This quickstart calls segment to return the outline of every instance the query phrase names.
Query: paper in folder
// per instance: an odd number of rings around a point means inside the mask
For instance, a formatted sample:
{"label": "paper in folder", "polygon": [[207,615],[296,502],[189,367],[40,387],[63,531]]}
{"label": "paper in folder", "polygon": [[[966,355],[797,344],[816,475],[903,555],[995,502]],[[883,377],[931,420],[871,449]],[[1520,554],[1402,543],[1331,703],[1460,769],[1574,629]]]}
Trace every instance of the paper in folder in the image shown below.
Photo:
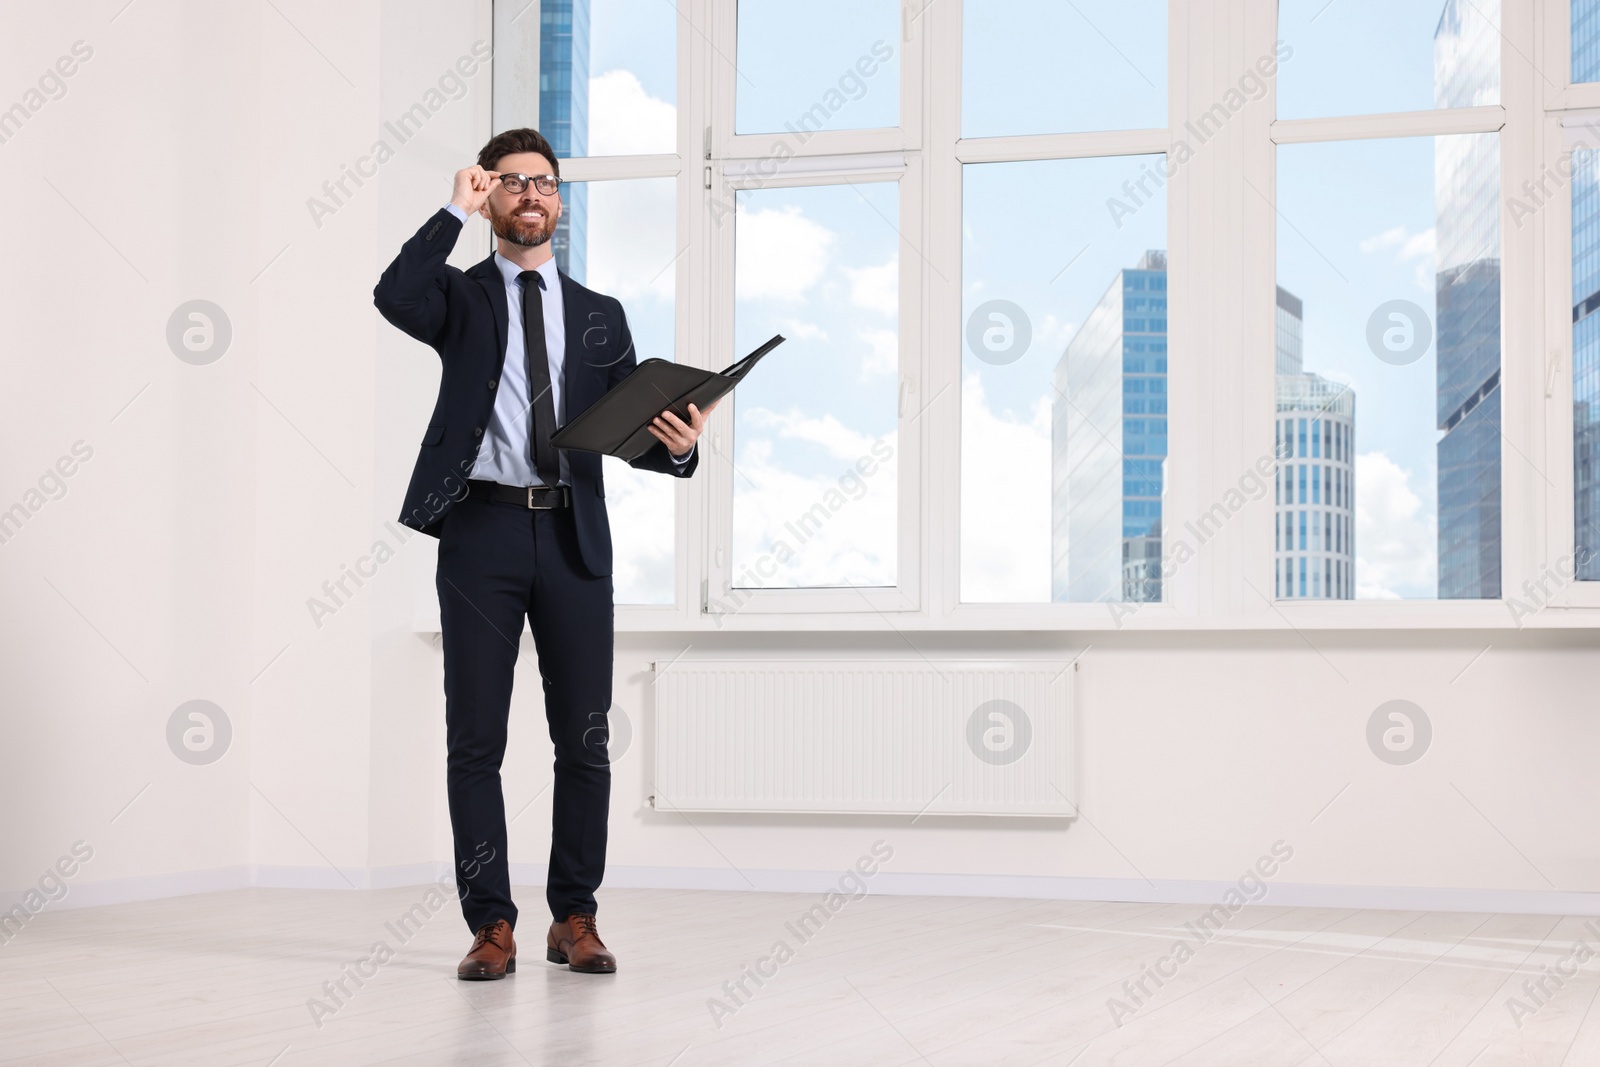
{"label": "paper in folder", "polygon": [[784,341],[783,335],[774,335],[770,340],[720,372],[691,367],[658,358],[646,359],[626,378],[552,435],[551,442],[555,447],[607,454],[631,462],[660,442],[648,429],[655,417],[670,409],[686,424],[690,423],[688,406],[691,402],[701,411],[734,389],[764,355]]}

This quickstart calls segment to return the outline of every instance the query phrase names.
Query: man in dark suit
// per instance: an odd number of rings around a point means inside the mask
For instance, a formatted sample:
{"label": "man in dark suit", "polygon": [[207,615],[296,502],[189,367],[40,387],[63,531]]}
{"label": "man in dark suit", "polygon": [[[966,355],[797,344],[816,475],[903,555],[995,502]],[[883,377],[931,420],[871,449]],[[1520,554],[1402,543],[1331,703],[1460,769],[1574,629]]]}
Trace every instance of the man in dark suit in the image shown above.
{"label": "man in dark suit", "polygon": [[[606,727],[611,698],[613,642],[612,548],[599,454],[556,450],[550,435],[632,372],[637,363],[626,319],[618,300],[593,292],[556,268],[549,243],[562,210],[558,162],[548,142],[531,128],[497,134],[479,153],[477,164],[457,172],[451,201],[406,242],[375,288],[374,302],[388,322],[435,349],[443,362],[440,389],[405,498],[400,522],[439,539],[437,574],[446,692],[447,776],[458,891],[474,943],[457,970],[462,979],[497,979],[515,970],[517,909],[511,900],[500,767],[504,753],[513,676],[524,615],[532,628],[555,759],[552,840],[546,891],[553,922],[547,934],[547,959],[587,973],[613,973],[617,962],[597,934],[595,893],[604,872],[610,780]],[[689,424],[666,411],[650,427],[659,442],[630,465],[686,479],[697,469],[696,441],[710,412],[689,406]],[[475,212],[489,219],[498,241],[492,256],[463,272],[445,263],[467,218]]]}

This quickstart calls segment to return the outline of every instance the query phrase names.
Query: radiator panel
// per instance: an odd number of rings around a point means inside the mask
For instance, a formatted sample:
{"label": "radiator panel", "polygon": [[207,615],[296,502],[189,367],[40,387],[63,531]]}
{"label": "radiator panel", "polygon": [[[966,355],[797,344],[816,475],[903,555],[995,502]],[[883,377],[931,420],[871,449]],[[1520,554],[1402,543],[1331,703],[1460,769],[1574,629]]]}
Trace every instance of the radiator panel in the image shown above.
{"label": "radiator panel", "polygon": [[681,660],[655,665],[655,805],[659,810],[694,812],[790,812],[1072,816],[1075,812],[1073,700],[1076,666],[1063,661],[1009,660],[940,661],[887,659],[811,661]]}

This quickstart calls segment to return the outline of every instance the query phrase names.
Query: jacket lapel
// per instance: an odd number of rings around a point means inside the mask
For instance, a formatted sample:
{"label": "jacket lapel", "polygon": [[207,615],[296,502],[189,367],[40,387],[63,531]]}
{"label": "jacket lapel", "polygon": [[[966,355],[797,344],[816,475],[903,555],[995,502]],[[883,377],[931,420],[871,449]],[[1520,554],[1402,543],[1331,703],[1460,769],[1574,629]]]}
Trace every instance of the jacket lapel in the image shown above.
{"label": "jacket lapel", "polygon": [[496,366],[505,357],[507,343],[509,313],[504,280],[491,255],[467,272],[485,291],[489,299],[495,321],[497,344],[494,356]]}
{"label": "jacket lapel", "polygon": [[585,409],[597,396],[594,386],[596,372],[592,362],[584,358],[585,349],[584,336],[589,324],[584,319],[585,313],[579,285],[564,272],[557,270],[561,283],[565,340],[563,357],[564,387],[568,417]]}

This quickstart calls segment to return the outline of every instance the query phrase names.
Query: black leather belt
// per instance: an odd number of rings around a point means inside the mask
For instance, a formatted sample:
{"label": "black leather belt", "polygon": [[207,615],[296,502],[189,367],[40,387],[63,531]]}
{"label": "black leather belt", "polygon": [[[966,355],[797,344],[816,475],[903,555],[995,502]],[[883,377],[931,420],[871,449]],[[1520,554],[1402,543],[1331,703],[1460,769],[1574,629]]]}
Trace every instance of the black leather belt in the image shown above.
{"label": "black leather belt", "polygon": [[565,508],[570,506],[569,486],[543,487],[518,487],[485,480],[468,480],[469,495],[537,510]]}

